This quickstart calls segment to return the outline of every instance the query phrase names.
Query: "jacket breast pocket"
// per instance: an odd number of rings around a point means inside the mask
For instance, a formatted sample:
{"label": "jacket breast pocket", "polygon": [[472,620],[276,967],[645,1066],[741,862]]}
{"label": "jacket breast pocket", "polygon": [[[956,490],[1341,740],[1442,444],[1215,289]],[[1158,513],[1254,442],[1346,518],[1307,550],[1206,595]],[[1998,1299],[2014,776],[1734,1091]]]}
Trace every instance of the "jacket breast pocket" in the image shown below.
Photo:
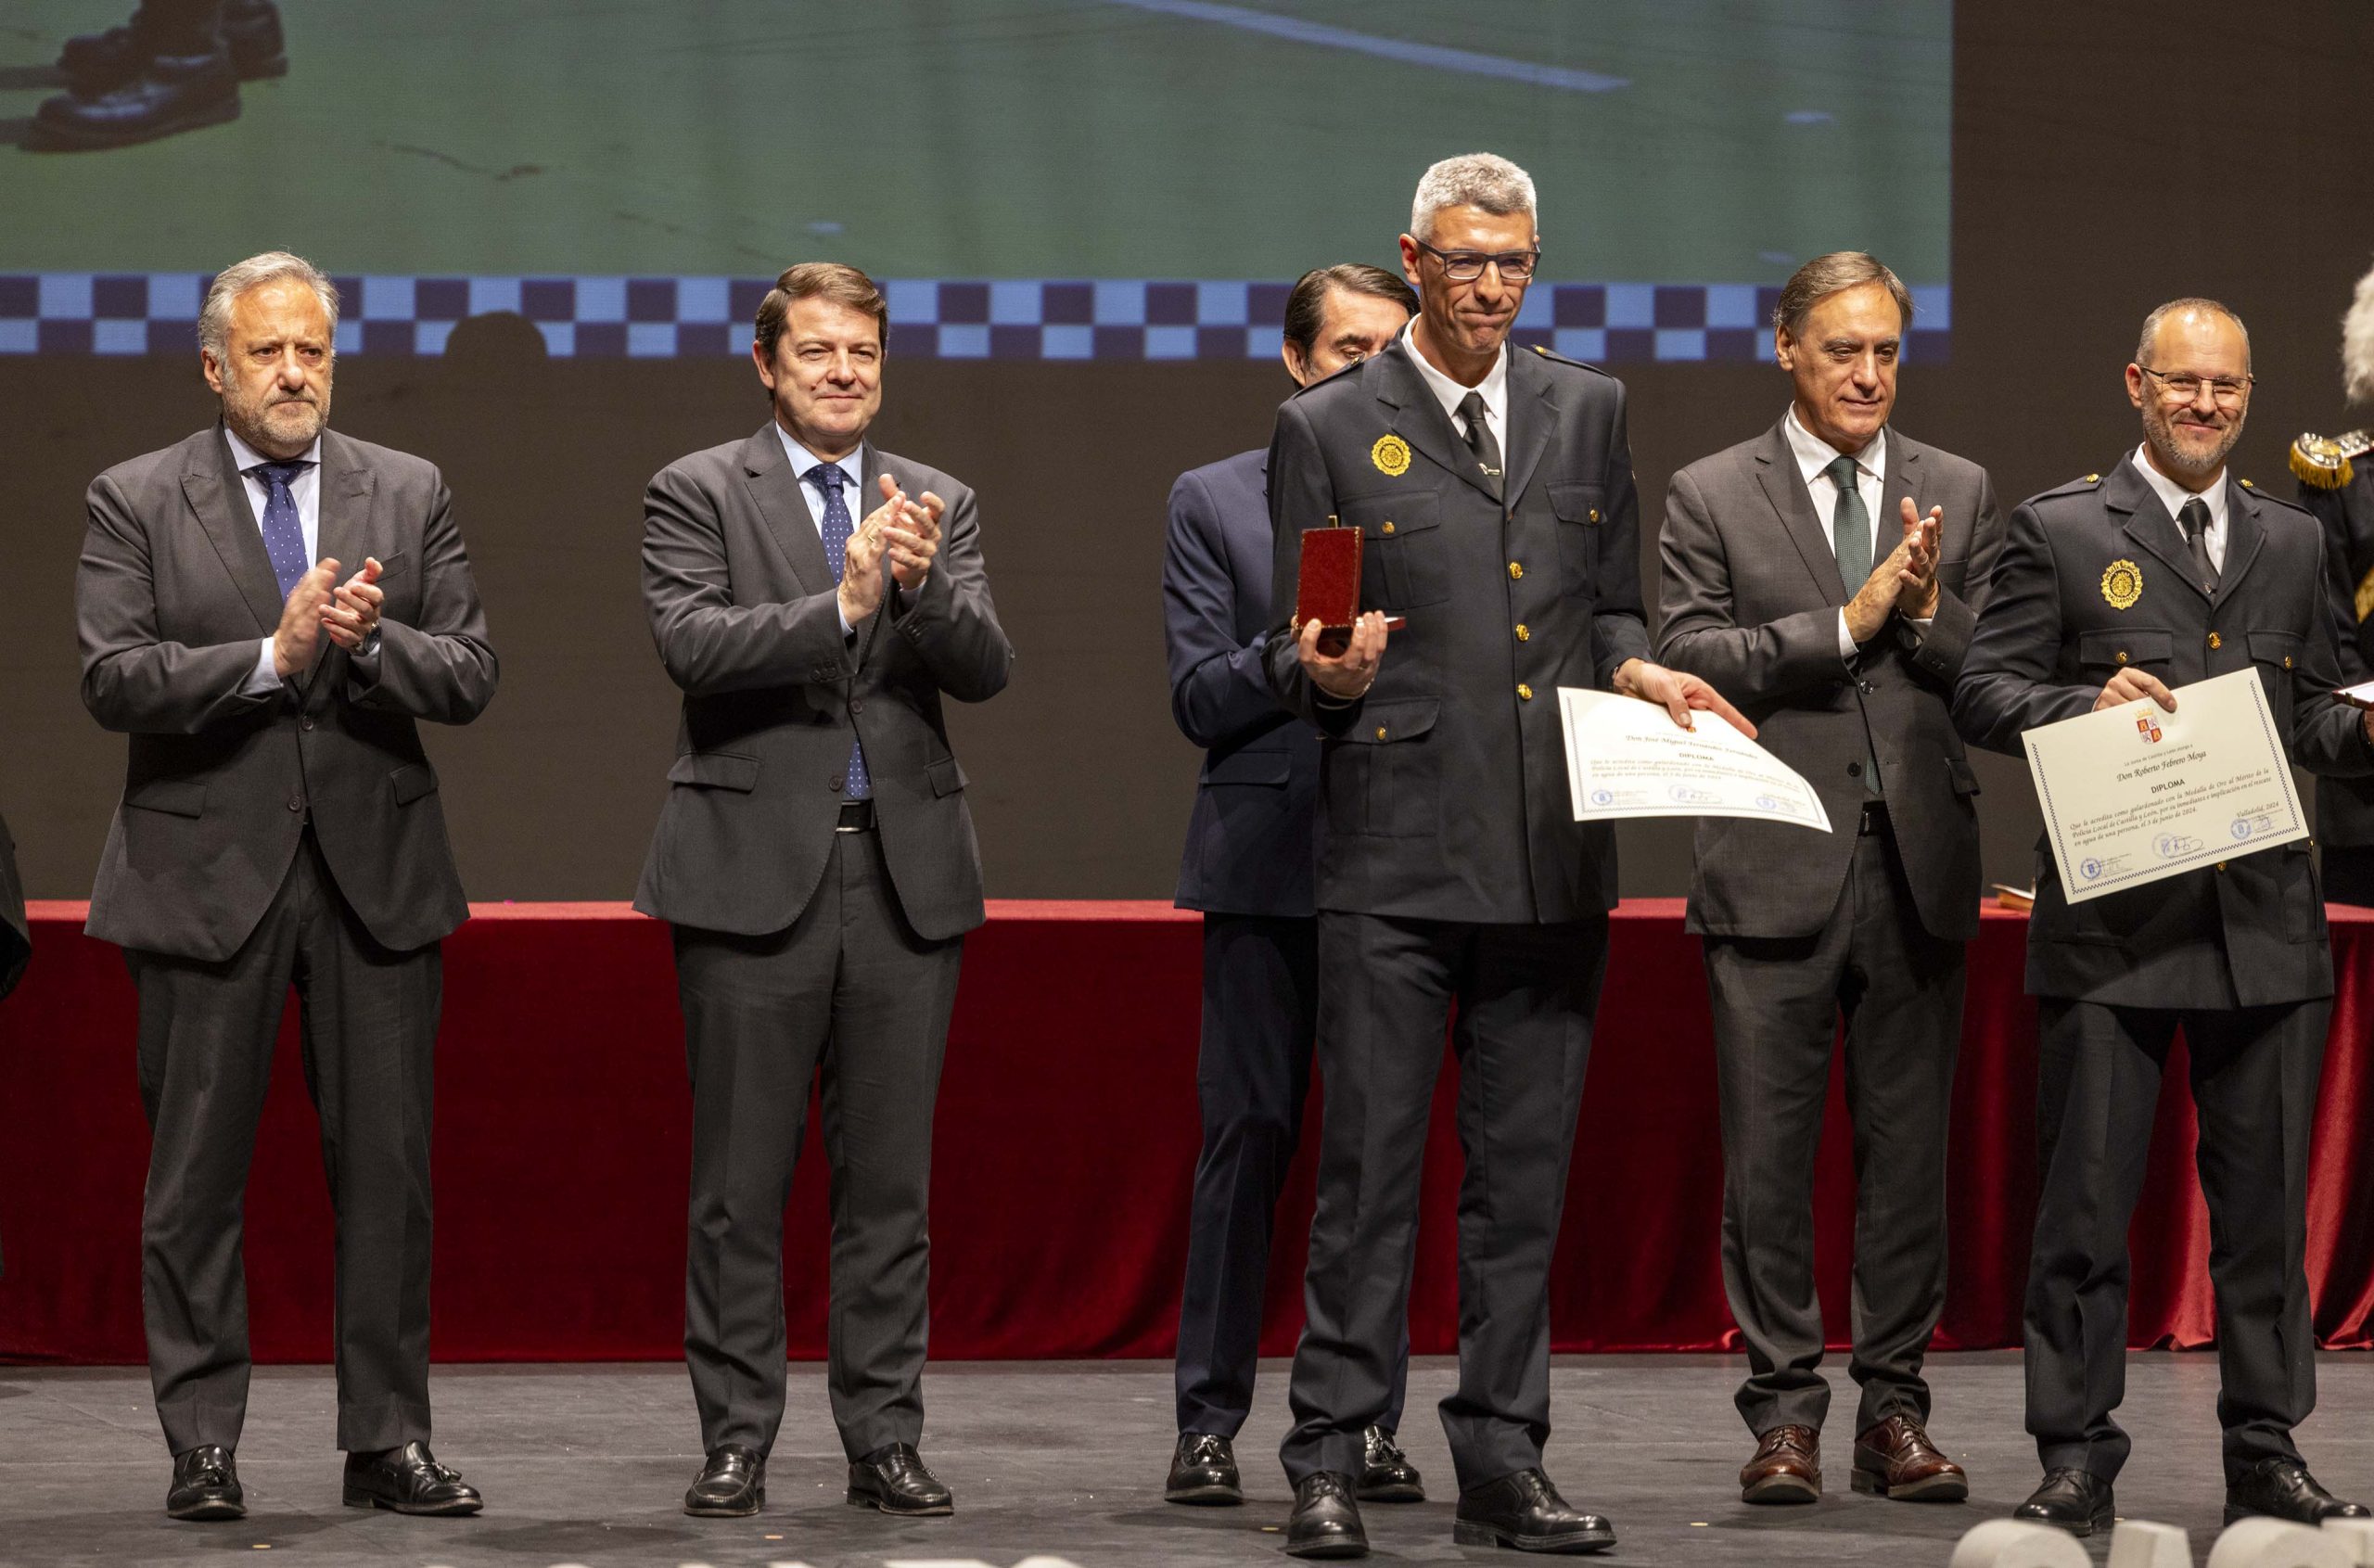
{"label": "jacket breast pocket", "polygon": [[1433,836],[1440,831],[1440,764],[1432,735],[1438,715],[1438,701],[1430,698],[1368,702],[1347,733],[1328,744],[1322,757],[1322,791],[1332,832],[1400,838]]}
{"label": "jacket breast pocket", "polygon": [[1438,503],[1435,495],[1414,490],[1341,500],[1340,525],[1359,528],[1362,535],[1362,607],[1400,610],[1445,602],[1450,595],[1447,545],[1440,533]]}
{"label": "jacket breast pocket", "polygon": [[1561,481],[1547,486],[1550,504],[1559,524],[1557,533],[1563,589],[1571,594],[1592,593],[1605,516],[1603,486],[1592,482]]}
{"label": "jacket breast pocket", "polygon": [[2077,638],[2077,660],[2086,673],[2106,681],[2120,669],[2132,666],[2166,667],[2173,659],[2173,634],[2163,630],[2138,628],[2082,631]]}
{"label": "jacket breast pocket", "polygon": [[2289,717],[2292,707],[2292,681],[2305,656],[2305,640],[2291,631],[2253,631],[2246,633],[2248,651],[2268,697],[2271,710],[2279,717]]}

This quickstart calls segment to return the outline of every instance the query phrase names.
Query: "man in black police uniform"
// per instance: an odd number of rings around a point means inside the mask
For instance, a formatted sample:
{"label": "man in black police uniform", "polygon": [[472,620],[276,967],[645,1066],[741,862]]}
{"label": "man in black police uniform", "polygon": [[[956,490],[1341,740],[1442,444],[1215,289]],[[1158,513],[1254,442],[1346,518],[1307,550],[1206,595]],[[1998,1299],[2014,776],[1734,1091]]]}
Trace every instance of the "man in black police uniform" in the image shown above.
{"label": "man in black police uniform", "polygon": [[[2324,529],[2327,574],[2340,624],[2339,662],[2343,684],[2354,685],[2374,680],[2374,427],[2362,427],[2331,438],[2304,433],[2296,440],[2290,458],[2304,505],[2317,516]],[[2317,840],[2321,848],[2323,890],[2328,900],[2374,907],[2374,780],[2320,780],[2316,790]],[[2342,360],[2348,395],[2355,402],[2374,404],[2374,271],[2361,278],[2343,325]]]}
{"label": "man in black police uniform", "polygon": [[[1448,1014],[1456,1002],[1460,1132],[1467,1158],[1460,1207],[1461,1382],[1440,1408],[1461,1487],[1454,1535],[1459,1543],[1575,1552],[1613,1545],[1608,1520],[1567,1507],[1539,1467],[1549,1427],[1547,1273],[1559,1223],[1616,885],[1613,833],[1573,821],[1556,688],[1612,689],[1666,705],[1681,724],[1697,707],[1745,724],[1703,681],[1650,665],[1638,569],[1637,506],[1620,384],[1599,371],[1506,344],[1539,252],[1533,182],[1508,160],[1482,153],[1438,162],[1421,181],[1400,254],[1422,312],[1387,351],[1287,402],[1271,447],[1270,504],[1276,532],[1272,624],[1287,622],[1295,603],[1301,530],[1335,519],[1363,531],[1362,616],[1340,656],[1321,652],[1319,622],[1270,633],[1268,674],[1282,701],[1322,730],[1318,879],[1322,1154],[1284,1465],[1297,1493],[1286,1549],[1304,1557],[1360,1557],[1367,1545],[1353,1490],[1364,1431],[1385,1412],[1405,1319],[1423,1144]],[[1386,611],[1408,617],[1387,651]]]}
{"label": "man in black police uniform", "polygon": [[[1276,1205],[1297,1146],[1308,1090],[1317,1001],[1312,837],[1319,752],[1318,733],[1278,708],[1262,668],[1273,551],[1267,497],[1267,450],[1257,449],[1183,473],[1171,491],[1162,581],[1173,716],[1185,735],[1206,750],[1181,861],[1177,903],[1203,911],[1203,992],[1197,1091],[1204,1133],[1194,1179],[1175,1373],[1178,1437],[1164,1495],[1171,1503],[1228,1505],[1243,1501],[1232,1441],[1250,1411]],[[1378,267],[1350,262],[1307,272],[1288,296],[1280,353],[1296,384],[1308,386],[1379,351],[1403,328],[1418,303],[1407,282]],[[1423,1479],[1396,1443],[1403,1403],[1406,1338],[1385,1411],[1365,1434],[1357,1494],[1366,1501],[1423,1501]]]}
{"label": "man in black police uniform", "polygon": [[[2038,1001],[2040,1195],[2025,1306],[2027,1423],[2048,1473],[2018,1514],[2088,1535],[2112,1519],[2112,1485],[2131,1445],[2112,1415],[2123,1396],[2129,1219],[2143,1174],[2161,1075],[2176,1030],[2186,1032],[2211,1229],[2228,1520],[2261,1512],[2305,1522],[2368,1511],[2335,1499],[2310,1477],[2291,1434],[2314,1406],[2315,1347],[2304,1268],[2306,1166],[2333,982],[2326,923],[2306,843],[2295,842],[2074,905],[2040,848],[2025,980]],[[1955,721],[1971,743],[2017,754],[2024,730],[2149,697],[2173,712],[2185,684],[2242,669],[2257,671],[2295,764],[2322,775],[2374,772],[2373,718],[2341,705],[2319,535],[2313,518],[2225,472],[2247,413],[2252,376],[2243,325],[2217,303],[2189,298],[2152,312],[2125,378],[2146,438],[2111,471],[2034,497],[2015,512],[1955,697]]]}

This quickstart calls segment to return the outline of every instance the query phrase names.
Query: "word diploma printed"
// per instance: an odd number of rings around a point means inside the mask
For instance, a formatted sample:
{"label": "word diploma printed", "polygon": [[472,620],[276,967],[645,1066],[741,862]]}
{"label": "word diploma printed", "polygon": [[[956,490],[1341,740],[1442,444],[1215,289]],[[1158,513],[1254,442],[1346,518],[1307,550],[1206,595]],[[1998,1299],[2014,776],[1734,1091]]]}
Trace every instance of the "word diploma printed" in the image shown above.
{"label": "word diploma printed", "polygon": [[2022,737],[2067,900],[2075,903],[2304,838],[2309,834],[2288,758],[2258,675],[2245,669],[2177,688],[2174,713],[2147,698],[2026,731]]}
{"label": "word diploma printed", "polygon": [[1678,727],[1663,706],[1600,691],[1561,687],[1559,692],[1575,821],[1683,816],[1730,816],[1785,822],[1824,832],[1832,831],[1827,812],[1808,781],[1713,713],[1695,712],[1692,731]]}

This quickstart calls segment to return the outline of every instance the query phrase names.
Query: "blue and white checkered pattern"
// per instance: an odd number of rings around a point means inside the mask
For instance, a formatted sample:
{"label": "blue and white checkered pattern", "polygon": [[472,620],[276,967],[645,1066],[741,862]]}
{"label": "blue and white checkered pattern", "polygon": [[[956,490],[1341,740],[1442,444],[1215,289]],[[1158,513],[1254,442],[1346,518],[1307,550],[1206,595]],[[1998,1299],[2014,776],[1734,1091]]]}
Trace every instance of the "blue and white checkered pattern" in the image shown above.
{"label": "blue and white checkered pattern", "polygon": [[[903,357],[1104,362],[1274,358],[1289,282],[1104,280],[1084,281],[891,279],[886,282],[894,351]],[[440,355],[457,325],[474,316],[508,312],[534,323],[554,357],[682,358],[747,354],[752,319],[771,280],[703,277],[364,275],[336,278],[345,306],[336,344],[341,354]],[[1777,285],[1544,283],[1528,292],[1513,339],[1594,363],[1750,362],[1767,357]],[[0,353],[191,353],[206,274],[0,274]],[[1905,357],[1927,363],[1945,360],[1951,328],[1948,288],[1915,287],[1917,323]]]}

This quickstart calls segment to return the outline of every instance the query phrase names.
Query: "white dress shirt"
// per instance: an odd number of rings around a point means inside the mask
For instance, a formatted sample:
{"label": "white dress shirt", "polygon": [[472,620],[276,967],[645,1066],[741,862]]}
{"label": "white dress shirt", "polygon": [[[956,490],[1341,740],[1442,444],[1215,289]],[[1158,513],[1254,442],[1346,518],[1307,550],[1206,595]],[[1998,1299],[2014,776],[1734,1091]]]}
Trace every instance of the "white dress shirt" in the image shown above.
{"label": "white dress shirt", "polygon": [[2223,465],[2201,492],[2189,491],[2151,465],[2146,446],[2138,445],[2130,460],[2182,531],[2180,510],[2189,501],[2199,499],[2205,504],[2210,516],[2202,535],[2208,557],[2221,574],[2224,568],[2227,536],[2228,513],[2225,469]]}
{"label": "white dress shirt", "polygon": [[[1797,463],[1826,541],[1836,555],[1835,511],[1839,496],[1838,488],[1826,470],[1843,453],[1806,429],[1797,416],[1793,402],[1784,418],[1784,434]],[[1878,550],[1884,491],[1886,448],[1884,427],[1855,454],[1857,487],[1872,530],[1870,556],[1875,567],[1894,551]],[[1842,606],[1838,619],[1838,645],[1843,661],[1852,664],[1859,652]],[[1930,618],[1905,618],[1917,634],[1926,631]],[[1848,583],[1844,585],[1850,598],[1863,584]]]}
{"label": "white dress shirt", "polygon": [[[808,472],[827,461],[808,451],[778,422],[773,426],[796,477],[798,488],[808,506],[822,541],[826,504],[821,485],[808,481]],[[863,461],[863,445],[836,463],[843,476],[841,487],[853,530],[862,516],[860,506]],[[839,606],[836,593],[836,610],[846,640],[854,636],[854,627]]]}
{"label": "white dress shirt", "polygon": [[[298,513],[309,565],[319,559],[319,536],[321,440],[318,435],[299,460],[307,465],[289,484],[290,494]],[[226,424],[224,433],[260,532],[269,498],[269,487],[249,470],[272,461],[249,446]],[[272,636],[262,640],[258,664],[243,685],[241,695],[259,695],[281,689],[286,683],[276,669]]]}
{"label": "white dress shirt", "polygon": [[1463,386],[1434,366],[1414,343],[1414,330],[1418,319],[1413,316],[1401,336],[1407,352],[1450,419],[1454,428],[1464,437],[1469,433],[1458,409],[1471,391],[1482,396],[1487,427],[1504,458],[1509,449],[1509,350],[1505,343],[1483,382],[1473,388]]}

